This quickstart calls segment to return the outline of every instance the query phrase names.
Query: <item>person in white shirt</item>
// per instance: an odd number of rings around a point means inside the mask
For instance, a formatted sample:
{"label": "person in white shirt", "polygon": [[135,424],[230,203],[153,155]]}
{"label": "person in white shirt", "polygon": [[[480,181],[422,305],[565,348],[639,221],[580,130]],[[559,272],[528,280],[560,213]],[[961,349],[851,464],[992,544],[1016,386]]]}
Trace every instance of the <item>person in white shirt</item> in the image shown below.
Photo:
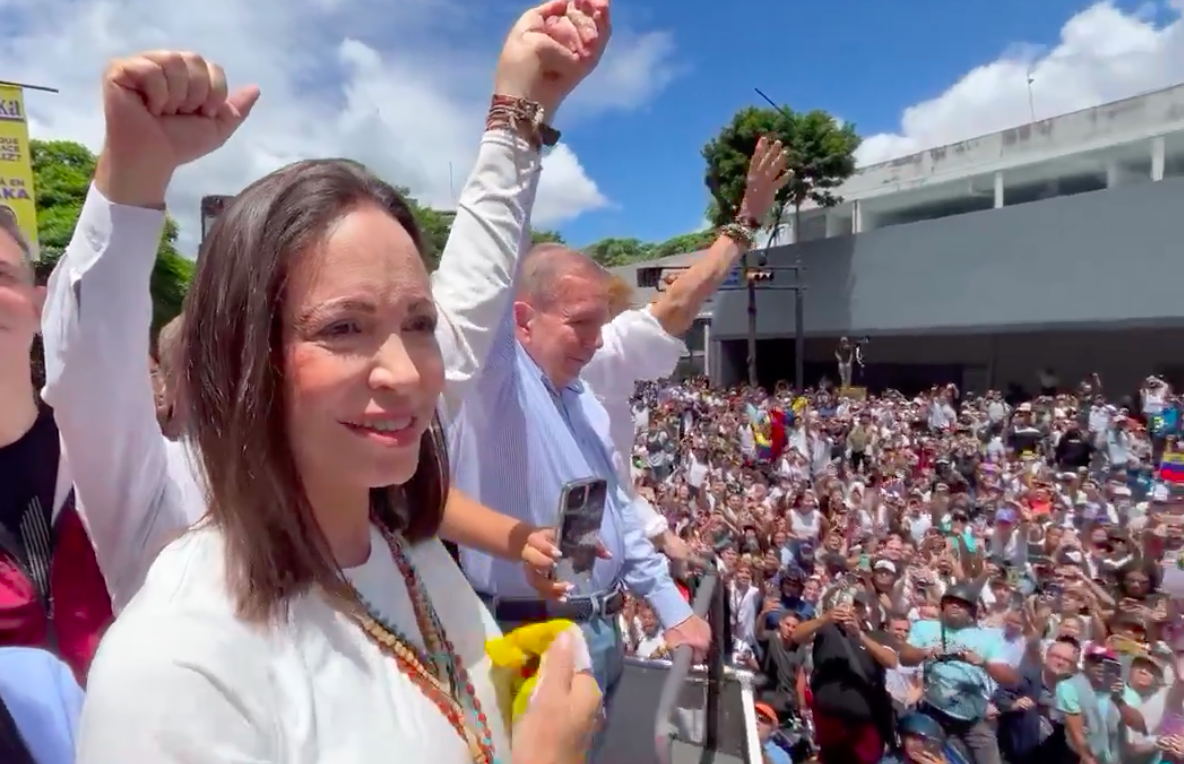
{"label": "person in white shirt", "polygon": [[[62,442],[62,483],[74,486],[75,504],[90,536],[116,615],[135,593],[159,550],[207,512],[208,504],[198,459],[185,439],[163,438],[148,363],[152,311],[149,282],[165,220],[163,209],[147,209],[137,199],[122,205],[94,186],[81,213],[72,241],[51,278],[42,319],[47,379],[43,397],[52,408]],[[432,275],[433,296],[443,312],[436,334],[445,356],[446,385],[440,413],[446,419],[455,414],[493,340],[489,329],[509,301],[514,275],[537,186],[540,163],[538,151],[501,129],[484,134],[472,175],[463,188],[440,268]],[[441,535],[451,541],[505,557],[519,557],[537,567],[549,567],[556,552],[549,530],[535,530],[481,506],[458,491],[451,491]],[[498,87],[537,88],[533,73],[521,66],[514,74],[499,73]],[[159,175],[162,171],[150,166],[142,171],[146,178]],[[146,160],[132,158],[138,169]],[[546,579],[533,575],[541,587]]]}
{"label": "person in white shirt", "polygon": [[[671,376],[686,348],[681,339],[692,327],[704,303],[725,280],[747,247],[724,231],[701,258],[667,284],[653,304],[633,310],[631,287],[617,279],[610,288],[612,319],[601,329],[602,346],[580,373],[610,417],[610,434],[620,463],[614,465],[627,486],[633,484],[628,464],[624,461],[633,450],[634,422],[629,404],[638,382]],[[781,143],[762,139],[751,157],[745,194],[739,217],[760,225],[770,210],[778,192],[790,180]],[[676,558],[686,559],[686,547],[649,503],[640,498],[633,503],[636,514],[650,540]]]}
{"label": "person in white shirt", "polygon": [[[542,679],[550,688],[516,728],[512,752],[484,644],[500,632],[436,537],[448,496],[449,470],[437,414],[457,401],[446,396],[449,365],[435,325],[447,317],[456,343],[469,339],[432,289],[420,256],[419,235],[412,213],[396,190],[351,161],[308,161],[272,173],[240,194],[213,227],[199,263],[187,305],[182,370],[191,436],[201,456],[210,510],[199,524],[160,553],[145,582],[108,632],[92,668],[78,742],[78,762],[373,761],[397,750],[412,761],[480,762],[581,761],[600,700],[582,637],[569,632]],[[193,54],[155,52],[113,63],[103,81],[108,133],[89,206],[108,205],[107,215],[156,220],[150,243],[154,255],[168,182],[175,168],[216,148],[240,125],[260,93],[252,87],[228,95],[222,70]],[[595,63],[609,32],[604,0],[551,2],[527,12],[511,32],[498,68],[498,93],[488,125],[516,147],[529,183],[539,135],[534,121],[514,116],[531,110],[549,115]],[[140,507],[160,506],[141,492],[165,490],[169,513],[177,509],[158,444],[126,440],[150,430],[128,428],[118,446],[140,461],[139,471],[123,470],[119,498]],[[89,266],[82,245],[69,253],[53,278],[71,283]],[[507,288],[485,295],[496,315],[506,308]],[[81,319],[76,308],[58,332],[76,331]],[[51,291],[63,300],[78,292],[78,283]],[[84,211],[79,237],[95,236]]]}

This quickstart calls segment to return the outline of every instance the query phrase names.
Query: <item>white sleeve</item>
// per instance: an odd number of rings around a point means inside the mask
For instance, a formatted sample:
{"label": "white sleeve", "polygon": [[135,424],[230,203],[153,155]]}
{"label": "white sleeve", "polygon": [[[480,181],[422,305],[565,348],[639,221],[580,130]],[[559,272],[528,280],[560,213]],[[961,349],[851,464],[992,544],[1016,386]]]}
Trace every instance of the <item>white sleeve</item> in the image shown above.
{"label": "white sleeve", "polygon": [[437,270],[432,275],[432,292],[442,318],[436,333],[445,362],[447,383],[441,399],[441,410],[445,424],[457,416],[468,389],[483,367],[508,312],[520,254],[528,247],[528,222],[537,189],[540,166],[540,154],[516,135],[500,130],[485,132],[474,169],[461,193],[451,231]]}
{"label": "white sleeve", "polygon": [[117,623],[101,647],[92,666],[78,732],[76,764],[113,764],[117,762],[165,764],[266,764],[281,760],[274,724],[275,712],[269,700],[268,656],[242,649],[243,639],[228,640],[225,631],[192,618],[184,629],[176,622],[161,625],[159,634],[150,634],[140,621],[136,634]]}
{"label": "white sleeve", "polygon": [[630,396],[633,392],[636,382],[660,379],[671,375],[685,351],[685,345],[681,339],[668,334],[647,307],[621,313],[602,329],[602,346],[581,373],[581,378],[602,396]]}
{"label": "white sleeve", "polygon": [[635,518],[647,539],[653,539],[665,533],[669,528],[668,522],[664,515],[659,512],[643,497],[635,496],[630,506],[635,514]]}
{"label": "white sleeve", "polygon": [[50,278],[42,321],[47,382],[42,396],[53,409],[75,489],[77,509],[89,534],[116,613],[132,598],[159,548],[189,524],[174,470],[189,470],[189,465],[171,463],[157,419],[149,369],[150,331],[153,311],[150,280],[165,222],[165,212],[113,204],[92,186],[79,217],[72,240]]}

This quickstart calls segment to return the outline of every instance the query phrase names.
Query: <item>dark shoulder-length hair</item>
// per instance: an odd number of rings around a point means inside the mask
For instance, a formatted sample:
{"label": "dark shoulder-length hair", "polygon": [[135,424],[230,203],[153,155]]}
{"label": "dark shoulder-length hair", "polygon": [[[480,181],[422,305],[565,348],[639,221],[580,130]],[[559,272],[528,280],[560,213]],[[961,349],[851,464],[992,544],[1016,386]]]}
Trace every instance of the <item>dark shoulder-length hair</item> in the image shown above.
{"label": "dark shoulder-length hair", "polygon": [[[318,586],[335,597],[350,597],[328,543],[315,519],[295,462],[288,429],[284,319],[289,280],[301,257],[320,245],[334,223],[360,206],[375,205],[390,212],[421,250],[421,234],[409,206],[397,191],[357,163],[344,160],[315,160],[292,164],[257,181],[234,199],[215,222],[202,247],[186,303],[180,367],[189,411],[189,432],[200,452],[211,499],[209,516],[225,537],[227,578],[241,618],[262,623],[285,613],[290,600]],[[442,432],[436,421],[421,442],[419,467],[408,484],[372,490],[372,501],[379,518],[414,543],[435,535],[442,519],[449,474]]]}

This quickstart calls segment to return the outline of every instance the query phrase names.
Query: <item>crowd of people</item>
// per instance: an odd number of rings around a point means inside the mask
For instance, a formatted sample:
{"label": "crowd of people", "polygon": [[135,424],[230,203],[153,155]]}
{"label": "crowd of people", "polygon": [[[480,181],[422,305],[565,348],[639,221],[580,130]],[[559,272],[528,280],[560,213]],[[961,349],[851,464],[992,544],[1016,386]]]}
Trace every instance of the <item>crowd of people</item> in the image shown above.
{"label": "crowd of people", "polygon": [[[756,673],[758,709],[770,761],[804,757],[813,745],[823,762],[909,761],[918,764],[1065,762],[1147,764],[1184,761],[1184,632],[1175,598],[1184,596],[1184,425],[1184,406],[1166,381],[1149,376],[1135,396],[1110,396],[1096,375],[1073,390],[1048,390],[1007,400],[999,392],[963,393],[952,384],[909,397],[892,391],[876,396],[829,385],[799,393],[780,383],[771,393],[745,386],[722,391],[701,380],[645,385],[634,399],[634,477],[691,556],[716,560],[727,587],[730,634],[725,645],[731,664]],[[638,657],[669,655],[646,604],[637,602],[626,621]],[[805,729],[809,746],[782,744],[795,739],[782,732]]]}

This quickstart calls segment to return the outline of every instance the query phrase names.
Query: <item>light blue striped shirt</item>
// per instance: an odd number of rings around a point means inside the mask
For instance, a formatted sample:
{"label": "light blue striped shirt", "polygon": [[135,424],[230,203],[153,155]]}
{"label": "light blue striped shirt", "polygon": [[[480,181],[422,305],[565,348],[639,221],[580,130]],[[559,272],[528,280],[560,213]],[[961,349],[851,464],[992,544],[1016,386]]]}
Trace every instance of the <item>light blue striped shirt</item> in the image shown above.
{"label": "light blue striped shirt", "polygon": [[[668,565],[645,536],[632,507],[633,498],[616,476],[608,415],[587,386],[578,380],[558,391],[513,336],[508,314],[486,363],[457,416],[449,425],[448,439],[454,485],[486,506],[535,526],[555,527],[562,486],[569,481],[591,477],[605,478],[610,488],[600,538],[613,558],[596,562],[589,589],[574,591],[573,596],[604,593],[620,583],[650,603],[664,627],[673,627],[693,614],[669,575]],[[498,596],[538,598],[536,591],[527,583],[520,562],[500,559],[469,549],[462,549],[462,566],[477,592]]]}

